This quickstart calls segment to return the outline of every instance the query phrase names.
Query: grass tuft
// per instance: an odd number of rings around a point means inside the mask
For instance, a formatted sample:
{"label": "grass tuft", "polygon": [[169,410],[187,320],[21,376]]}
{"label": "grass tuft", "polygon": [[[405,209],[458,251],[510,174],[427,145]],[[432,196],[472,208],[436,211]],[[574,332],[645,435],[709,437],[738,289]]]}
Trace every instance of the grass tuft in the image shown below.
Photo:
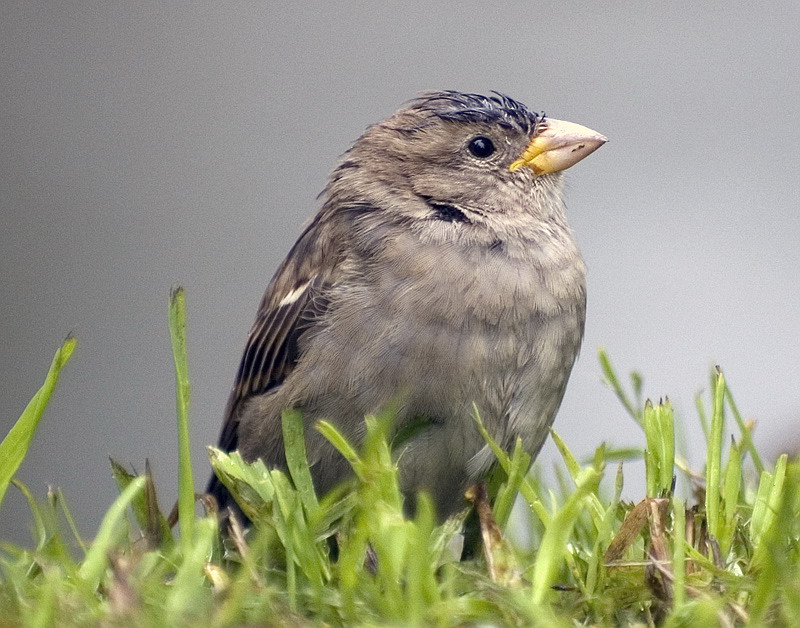
{"label": "grass tuft", "polygon": [[[439,524],[430,499],[422,493],[410,509],[399,487],[394,447],[415,434],[393,434],[391,414],[366,418],[363,443],[351,443],[329,422],[314,425],[353,467],[353,480],[321,497],[315,494],[306,457],[304,424],[299,412],[288,410],[281,417],[288,469],[268,469],[261,462],[247,463],[237,454],[208,449],[213,468],[253,524],[246,529],[232,519],[221,535],[216,513],[198,514],[189,455],[189,391],[183,290],[177,289],[170,296],[169,323],[175,361],[179,471],[179,531],[175,537],[160,506],[148,464],[141,476],[112,460],[112,474],[120,492],[90,543],[80,537],[63,494],[53,490],[41,501],[15,478],[57,380],[76,344],[70,337],[57,352],[44,384],[0,446],[0,501],[10,485],[21,491],[30,505],[34,536],[29,548],[0,543],[0,626],[202,626],[431,625],[592,626],[795,625],[800,609],[800,463],[782,455],[773,465],[764,461],[752,442],[753,424],[742,418],[720,369],[711,372],[711,398],[696,397],[697,416],[708,446],[704,469],[691,470],[675,450],[686,428],[666,397],[657,403],[642,398],[643,376],[620,377],[605,352],[600,352],[600,372],[642,434],[642,449],[632,450],[601,444],[589,461],[580,461],[556,432],[550,433],[561,455],[556,482],[546,483],[540,471],[526,473],[531,458],[518,441],[509,453],[490,438],[476,411],[472,428],[481,433],[498,461],[488,488],[479,485],[471,494],[483,524],[484,553],[460,560],[467,509]],[[626,461],[644,459],[646,495],[633,504],[621,500]],[[691,494],[676,494],[675,486],[692,488]]]}

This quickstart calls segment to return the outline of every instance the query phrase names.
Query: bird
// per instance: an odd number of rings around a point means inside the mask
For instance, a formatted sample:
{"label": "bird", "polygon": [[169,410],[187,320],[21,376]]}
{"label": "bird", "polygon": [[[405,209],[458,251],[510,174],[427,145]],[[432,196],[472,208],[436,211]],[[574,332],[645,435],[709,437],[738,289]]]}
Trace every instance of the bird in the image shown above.
{"label": "bird", "polygon": [[[365,417],[392,408],[395,430],[422,423],[396,454],[400,487],[410,504],[421,490],[430,496],[440,520],[465,508],[464,491],[487,476],[495,457],[474,423],[476,411],[496,443],[509,450],[519,437],[531,457],[540,451],[559,407],[583,338],[586,308],[586,269],[565,212],[563,172],[605,144],[607,138],[586,127],[546,116],[501,93],[477,94],[452,91],[425,91],[384,120],[368,127],[339,160],[319,197],[319,207],[269,282],[253,323],[228,400],[218,443],[223,451],[238,450],[246,461],[262,459],[269,468],[286,468],[280,413],[289,407],[302,412],[309,463],[316,491],[322,495],[351,475],[350,465],[313,426],[323,418],[356,445],[365,435]],[[213,474],[207,489],[222,509],[236,506],[224,485]]]}

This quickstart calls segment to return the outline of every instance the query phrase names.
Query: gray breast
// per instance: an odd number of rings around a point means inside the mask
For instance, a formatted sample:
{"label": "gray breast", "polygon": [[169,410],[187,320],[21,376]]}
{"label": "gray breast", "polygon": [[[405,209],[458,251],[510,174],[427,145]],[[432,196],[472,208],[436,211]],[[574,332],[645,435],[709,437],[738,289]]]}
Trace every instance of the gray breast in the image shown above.
{"label": "gray breast", "polygon": [[408,490],[426,488],[435,492],[435,500],[444,511],[493,461],[473,422],[473,403],[493,436],[507,448],[519,435],[532,455],[539,451],[562,397],[567,379],[581,341],[584,318],[584,267],[571,238],[569,255],[555,256],[548,252],[546,265],[536,259],[542,252],[531,246],[531,253],[514,257],[504,248],[421,245],[400,240],[415,237],[410,232],[386,244],[382,258],[355,272],[352,280],[335,287],[331,295],[331,314],[321,328],[308,339],[299,369],[303,385],[293,390],[291,402],[303,407],[308,419],[325,418],[339,424],[351,438],[359,439],[363,414],[377,412],[391,403],[399,403],[399,423],[422,417],[433,425],[410,443],[400,458],[402,484]]}

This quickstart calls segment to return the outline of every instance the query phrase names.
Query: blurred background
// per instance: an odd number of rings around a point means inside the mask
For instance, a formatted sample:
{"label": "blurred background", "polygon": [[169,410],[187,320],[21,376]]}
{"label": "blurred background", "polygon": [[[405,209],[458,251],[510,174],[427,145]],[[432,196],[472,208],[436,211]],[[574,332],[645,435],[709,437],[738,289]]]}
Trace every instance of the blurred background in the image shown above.
{"label": "blurred background", "polygon": [[[150,458],[166,509],[176,497],[177,450],[174,385],[167,321],[168,288],[179,283],[187,289],[189,366],[192,380],[192,443],[199,489],[207,479],[206,445],[215,442],[227,394],[262,291],[316,206],[316,197],[337,157],[366,128],[424,89],[499,90],[549,115],[589,126],[611,138],[609,144],[568,172],[570,218],[589,268],[589,314],[583,349],[555,427],[578,454],[589,455],[600,442],[642,447],[645,438],[602,382],[596,351],[605,346],[620,371],[642,370],[648,397],[668,396],[689,425],[688,454],[697,467],[704,459],[693,395],[706,385],[710,365],[721,364],[743,414],[758,421],[756,440],[769,454],[796,447],[800,412],[800,243],[799,4],[794,1],[701,3],[463,1],[457,2],[141,2],[5,0],[0,7],[0,430],[7,432],[43,379],[54,351],[70,331],[80,340],[18,476],[42,498],[48,485],[63,487],[83,533],[92,534],[116,492],[109,470],[108,455],[141,469]],[[11,488],[0,512],[0,538],[26,543],[31,517],[19,492]],[[628,464],[626,495],[640,499],[642,468]],[[550,467],[557,454],[549,444],[539,460]]]}

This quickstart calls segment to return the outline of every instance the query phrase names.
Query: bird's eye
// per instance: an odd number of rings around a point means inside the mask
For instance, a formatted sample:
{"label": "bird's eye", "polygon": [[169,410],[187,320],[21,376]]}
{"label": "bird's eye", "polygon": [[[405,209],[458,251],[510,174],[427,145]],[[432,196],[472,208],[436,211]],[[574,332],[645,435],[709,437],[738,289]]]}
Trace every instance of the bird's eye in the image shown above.
{"label": "bird's eye", "polygon": [[473,156],[480,158],[487,158],[495,152],[495,147],[493,143],[489,138],[482,136],[478,136],[472,139],[471,139],[468,145],[468,149]]}

